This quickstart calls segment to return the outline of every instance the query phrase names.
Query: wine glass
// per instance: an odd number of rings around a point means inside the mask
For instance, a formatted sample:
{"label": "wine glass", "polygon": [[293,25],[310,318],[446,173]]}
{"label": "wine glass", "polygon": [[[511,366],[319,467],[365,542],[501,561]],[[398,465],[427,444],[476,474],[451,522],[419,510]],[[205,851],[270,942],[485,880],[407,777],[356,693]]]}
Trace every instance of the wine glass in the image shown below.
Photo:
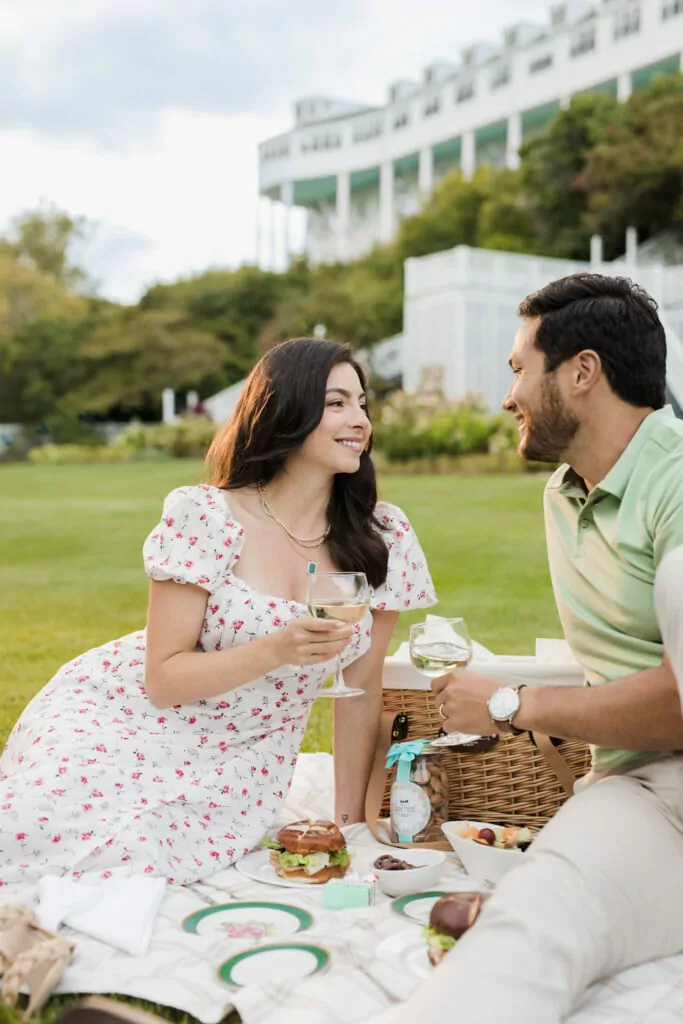
{"label": "wine glass", "polygon": [[[331,572],[331,573],[311,573],[308,578],[307,605],[309,614],[315,618],[336,620],[348,624],[359,623],[369,609],[371,592],[365,573]],[[320,690],[317,696],[335,698],[361,696],[366,692],[359,688],[348,688],[344,682],[341,664],[341,654],[338,654],[334,681],[332,687]]]}
{"label": "wine glass", "polygon": [[[455,669],[465,669],[472,659],[473,645],[464,617],[449,619],[435,619],[411,626],[410,630],[409,647],[411,660],[415,668],[422,674],[433,679]],[[442,746],[457,745],[480,738],[460,733],[451,733],[447,734],[443,733],[432,744]]]}

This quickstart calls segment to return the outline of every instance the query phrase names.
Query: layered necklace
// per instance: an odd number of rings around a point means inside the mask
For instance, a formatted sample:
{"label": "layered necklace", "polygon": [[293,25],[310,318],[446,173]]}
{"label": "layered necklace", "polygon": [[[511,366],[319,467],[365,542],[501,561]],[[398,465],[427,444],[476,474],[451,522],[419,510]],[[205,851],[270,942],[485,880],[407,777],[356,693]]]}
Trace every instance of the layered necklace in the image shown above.
{"label": "layered necklace", "polygon": [[265,487],[263,483],[259,481],[257,486],[262,508],[265,514],[270,518],[285,532],[288,537],[298,545],[304,548],[314,549],[320,547],[325,541],[329,535],[330,531],[330,525],[328,525],[323,533],[317,537],[313,538],[300,538],[293,534],[277,515],[266,499],[265,494]]}

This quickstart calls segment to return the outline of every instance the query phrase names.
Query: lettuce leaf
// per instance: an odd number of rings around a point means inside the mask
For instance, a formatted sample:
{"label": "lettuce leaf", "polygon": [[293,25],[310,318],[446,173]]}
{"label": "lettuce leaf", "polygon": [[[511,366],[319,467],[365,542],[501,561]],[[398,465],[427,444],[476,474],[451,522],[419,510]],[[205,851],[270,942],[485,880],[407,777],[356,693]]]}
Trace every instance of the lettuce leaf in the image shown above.
{"label": "lettuce leaf", "polygon": [[455,945],[457,940],[452,937],[445,935],[426,925],[422,931],[423,936],[427,938],[429,946],[436,950],[449,950]]}

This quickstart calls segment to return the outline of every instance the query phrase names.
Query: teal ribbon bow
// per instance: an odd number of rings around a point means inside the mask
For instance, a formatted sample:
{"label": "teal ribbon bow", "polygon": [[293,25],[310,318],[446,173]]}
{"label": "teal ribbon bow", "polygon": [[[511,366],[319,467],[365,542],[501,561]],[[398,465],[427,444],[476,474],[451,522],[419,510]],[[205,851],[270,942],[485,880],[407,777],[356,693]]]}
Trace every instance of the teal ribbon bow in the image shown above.
{"label": "teal ribbon bow", "polygon": [[409,781],[412,760],[421,754],[425,747],[429,745],[430,740],[416,740],[398,743],[392,745],[387,753],[385,766],[388,769],[394,766],[398,761],[397,776],[397,781],[401,782],[405,782]]}

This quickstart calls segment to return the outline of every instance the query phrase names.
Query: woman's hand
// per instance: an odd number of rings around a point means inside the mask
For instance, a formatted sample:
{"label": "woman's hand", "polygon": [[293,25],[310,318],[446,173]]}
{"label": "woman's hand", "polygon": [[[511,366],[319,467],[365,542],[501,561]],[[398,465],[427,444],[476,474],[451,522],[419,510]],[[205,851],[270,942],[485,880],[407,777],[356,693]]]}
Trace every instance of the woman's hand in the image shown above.
{"label": "woman's hand", "polygon": [[314,665],[333,659],[345,648],[353,634],[353,627],[339,621],[319,619],[308,616],[303,616],[294,620],[276,633],[271,635],[272,647],[278,651],[278,664],[305,665]]}

